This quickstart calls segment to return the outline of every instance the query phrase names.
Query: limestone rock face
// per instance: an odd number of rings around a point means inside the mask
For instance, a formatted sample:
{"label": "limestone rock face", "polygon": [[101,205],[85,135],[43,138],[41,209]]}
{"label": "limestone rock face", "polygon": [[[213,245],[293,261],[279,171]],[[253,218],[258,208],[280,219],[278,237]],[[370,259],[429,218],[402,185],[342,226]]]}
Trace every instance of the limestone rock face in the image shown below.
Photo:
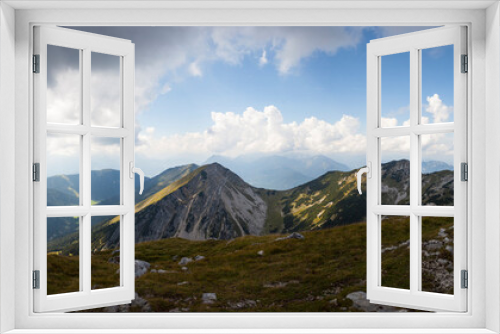
{"label": "limestone rock face", "polygon": [[205,167],[187,183],[157,202],[136,213],[136,242],[140,242],[173,237],[178,237],[192,240],[221,239],[228,239],[245,235],[259,235],[264,227],[267,213],[267,205],[254,189],[235,174],[218,164],[212,164]]}
{"label": "limestone rock face", "polygon": [[[178,186],[172,185],[169,192],[155,199],[149,198],[149,202],[136,212],[135,223],[135,243],[177,237],[192,240],[227,239],[248,235],[260,235],[264,227],[267,216],[267,204],[258,193],[257,189],[247,184],[237,175],[217,163],[213,163],[202,167],[177,182]],[[105,238],[106,242],[105,248],[110,248],[119,243],[119,234],[109,229]]]}

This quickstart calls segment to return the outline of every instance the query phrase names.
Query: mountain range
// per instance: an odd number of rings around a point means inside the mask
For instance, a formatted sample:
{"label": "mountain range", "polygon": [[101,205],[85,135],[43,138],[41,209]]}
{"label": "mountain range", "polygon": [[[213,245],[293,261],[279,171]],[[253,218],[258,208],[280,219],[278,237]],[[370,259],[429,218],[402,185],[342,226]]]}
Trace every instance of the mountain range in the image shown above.
{"label": "mountain range", "polygon": [[233,158],[215,155],[209,158],[204,164],[219,163],[232,171],[254,187],[278,190],[283,190],[290,189],[310,181],[324,174],[329,171],[348,171],[350,168],[323,155],[309,156],[298,156],[290,157],[274,155],[266,156],[259,156],[245,155]]}
{"label": "mountain range", "polygon": [[[331,171],[311,181],[291,189],[282,191],[251,186],[236,174],[218,163],[211,163],[200,167],[189,165],[170,169],[150,180],[143,199],[136,204],[136,218],[135,229],[136,243],[174,237],[196,240],[217,239],[229,239],[246,235],[260,235],[321,229],[364,221],[366,217],[366,195],[359,195],[356,186],[356,171]],[[409,204],[409,161],[401,160],[382,164],[382,203],[387,204]],[[453,172],[446,170],[422,175],[422,201],[424,205],[452,205],[453,193]],[[100,250],[114,248],[119,242],[117,217],[94,224],[92,230],[93,249]],[[72,246],[78,237],[74,232],[49,240],[49,250],[73,254],[77,251]]]}

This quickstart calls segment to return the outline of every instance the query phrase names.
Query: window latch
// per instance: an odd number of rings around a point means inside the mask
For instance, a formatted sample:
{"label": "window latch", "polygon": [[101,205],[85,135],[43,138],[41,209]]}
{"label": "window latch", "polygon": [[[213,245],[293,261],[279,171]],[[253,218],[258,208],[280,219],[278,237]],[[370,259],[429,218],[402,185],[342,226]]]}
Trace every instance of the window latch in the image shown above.
{"label": "window latch", "polygon": [[361,168],[357,173],[357,188],[360,195],[362,194],[361,185],[362,178],[362,174],[366,173],[367,174],[367,178],[371,178],[371,162],[367,162],[367,167]]}

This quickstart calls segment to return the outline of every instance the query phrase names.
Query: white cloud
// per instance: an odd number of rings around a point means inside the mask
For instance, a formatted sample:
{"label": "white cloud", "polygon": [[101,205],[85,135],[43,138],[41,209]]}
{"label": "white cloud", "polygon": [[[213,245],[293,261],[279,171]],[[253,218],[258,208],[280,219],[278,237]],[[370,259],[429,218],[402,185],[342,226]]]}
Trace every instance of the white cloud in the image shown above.
{"label": "white cloud", "polygon": [[52,123],[77,124],[80,122],[79,109],[80,111],[80,95],[79,72],[78,70],[67,69],[66,71],[57,73],[54,77],[54,86],[48,86],[46,98],[47,114],[47,121]]}
{"label": "white cloud", "polygon": [[189,71],[190,75],[197,77],[201,77],[203,75],[201,70],[197,62],[192,62],[189,66]]}
{"label": "white cloud", "polygon": [[267,54],[266,50],[263,50],[261,57],[259,59],[259,65],[262,66],[266,65],[268,63]]}
{"label": "white cloud", "polygon": [[452,112],[452,108],[444,104],[440,98],[438,94],[433,94],[435,95],[426,98],[428,104],[424,111],[431,113],[433,117],[434,123],[447,122]]}
{"label": "white cloud", "polygon": [[[454,146],[452,134],[430,134],[426,135],[421,135],[420,140],[421,147],[424,160],[433,160],[444,161],[451,164],[453,163],[453,148]],[[394,159],[409,159],[410,141],[408,136],[401,136],[399,137],[386,137],[381,140],[383,162]],[[431,114],[434,123],[449,121],[453,108],[444,104],[437,93],[426,98],[428,104],[425,108],[425,111]],[[381,117],[381,127],[409,126],[411,121],[407,120],[400,125],[396,118],[385,118]],[[421,124],[430,124],[430,118],[422,115],[421,120]]]}
{"label": "white cloud", "polygon": [[[68,69],[54,74],[54,84],[47,87],[47,121],[52,123],[77,124],[81,122],[79,114],[80,106],[80,85],[78,81],[79,74],[77,70]],[[104,72],[94,71],[91,77],[91,124],[95,126],[105,126],[118,127],[120,124],[120,78],[119,73]]]}
{"label": "white cloud", "polygon": [[354,28],[350,29],[346,28],[336,27],[332,29],[325,29],[313,27],[302,29],[299,27],[290,27],[287,32],[281,47],[276,52],[276,57],[279,62],[278,68],[280,73],[287,74],[293,68],[299,65],[302,60],[312,55],[318,51],[324,52],[331,55],[335,54],[340,48],[347,48],[356,46],[360,42],[362,35],[362,28]]}
{"label": "white cloud", "polygon": [[[324,52],[331,55],[336,53],[341,48],[355,47],[361,40],[363,28],[359,27],[350,28],[340,27],[236,27],[229,29],[225,27],[214,27],[210,35],[215,46],[215,53],[217,58],[231,64],[239,64],[246,55],[268,49],[274,53],[277,70],[282,74],[287,74],[305,59],[311,56],[316,52]],[[258,61],[262,65],[262,56]],[[269,62],[268,53],[265,58]]]}
{"label": "white cloud", "polygon": [[388,118],[382,117],[381,120],[381,127],[393,127],[397,126],[398,122],[399,121],[395,118]]}
{"label": "white cloud", "polygon": [[194,132],[161,137],[155,136],[154,130],[150,129],[139,135],[140,144],[136,148],[137,152],[147,157],[152,158],[186,154],[203,155],[219,154],[233,157],[244,154],[259,153],[281,153],[297,151],[306,151],[329,155],[342,152],[363,154],[365,150],[366,144],[365,136],[359,133],[359,120],[351,116],[345,115],[337,122],[331,123],[312,117],[304,119],[301,123],[285,123],[279,109],[274,106],[266,106],[262,112],[250,107],[241,114],[213,112],[211,114],[213,125],[209,128],[202,132]]}
{"label": "white cloud", "polygon": [[120,74],[119,72],[99,71],[92,72],[91,81],[91,124],[97,126],[119,127],[120,123],[121,93]]}

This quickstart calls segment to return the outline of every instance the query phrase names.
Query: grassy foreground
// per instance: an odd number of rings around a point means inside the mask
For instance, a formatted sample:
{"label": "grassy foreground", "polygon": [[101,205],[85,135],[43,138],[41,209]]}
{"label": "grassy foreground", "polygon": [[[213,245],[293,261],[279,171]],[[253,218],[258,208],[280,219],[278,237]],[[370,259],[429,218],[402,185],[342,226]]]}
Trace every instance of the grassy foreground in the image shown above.
{"label": "grassy foreground", "polygon": [[[366,291],[366,223],[359,223],[317,231],[303,232],[304,239],[275,240],[284,235],[247,236],[228,241],[223,240],[192,241],[175,238],[137,244],[135,249],[136,259],[149,262],[151,266],[147,273],[136,279],[136,293],[149,304],[149,310],[155,312],[183,311],[198,312],[333,312],[359,311],[346,296],[351,292]],[[408,238],[408,226],[403,219],[390,218],[383,221],[383,247],[388,249],[383,253],[383,265],[382,272],[384,285],[405,288],[408,281],[408,250],[405,242]],[[68,257],[57,255],[48,255],[49,293],[58,293],[78,290],[78,256]],[[103,251],[93,255],[92,285],[98,288],[116,286],[118,264],[108,263],[112,251]],[[425,225],[424,240],[435,238],[441,229],[449,229],[454,221],[447,219],[436,219]],[[204,259],[187,264],[185,271],[178,263],[182,257],[192,257],[203,255]],[[208,304],[202,301],[202,293],[216,293],[217,299]],[[428,289],[435,290],[432,276],[425,281]],[[141,312],[145,309],[132,304],[128,311]]]}

